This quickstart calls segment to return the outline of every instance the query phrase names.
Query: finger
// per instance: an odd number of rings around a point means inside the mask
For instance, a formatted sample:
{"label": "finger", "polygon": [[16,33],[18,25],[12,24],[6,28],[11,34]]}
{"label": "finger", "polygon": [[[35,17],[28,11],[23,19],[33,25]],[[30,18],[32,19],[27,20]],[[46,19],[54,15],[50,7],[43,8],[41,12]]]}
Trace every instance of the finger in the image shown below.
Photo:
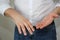
{"label": "finger", "polygon": [[35,30],[31,23],[27,20],[27,24],[28,24],[32,31],[36,31]]}
{"label": "finger", "polygon": [[25,19],[27,20],[24,19],[25,23],[27,23],[29,27],[30,27],[32,31],[36,31],[35,30],[32,25],[29,21],[30,20]]}
{"label": "finger", "polygon": [[40,23],[40,29],[42,29],[52,23],[53,19],[52,17],[50,20],[50,18],[47,20],[45,20]]}
{"label": "finger", "polygon": [[21,26],[17,24],[17,26],[19,34],[22,34],[21,27]]}
{"label": "finger", "polygon": [[20,24],[24,35],[27,35],[26,30],[23,24]]}
{"label": "finger", "polygon": [[48,20],[46,21],[42,21],[39,25],[38,27],[41,29],[42,29],[48,25],[49,24]]}
{"label": "finger", "polygon": [[42,23],[38,26],[40,26],[40,29],[42,29],[47,25]]}
{"label": "finger", "polygon": [[37,29],[39,28],[42,29],[46,24],[47,26],[49,19],[50,21],[50,17],[45,17],[41,22],[37,24]]}
{"label": "finger", "polygon": [[39,24],[36,24],[36,29],[39,29],[39,26],[38,28]]}
{"label": "finger", "polygon": [[48,22],[46,22],[49,20],[45,21],[47,20],[43,20],[40,24],[39,27],[40,25],[40,29],[43,29],[46,25],[47,27]]}
{"label": "finger", "polygon": [[28,31],[31,35],[33,34],[32,31],[26,22],[24,22],[24,24]]}
{"label": "finger", "polygon": [[42,24],[40,23],[39,23],[36,25],[36,29],[39,29],[40,28]]}
{"label": "finger", "polygon": [[46,26],[47,26],[47,25],[50,21],[51,20],[51,16],[47,16],[40,22],[38,28],[39,26],[41,30],[42,29]]}

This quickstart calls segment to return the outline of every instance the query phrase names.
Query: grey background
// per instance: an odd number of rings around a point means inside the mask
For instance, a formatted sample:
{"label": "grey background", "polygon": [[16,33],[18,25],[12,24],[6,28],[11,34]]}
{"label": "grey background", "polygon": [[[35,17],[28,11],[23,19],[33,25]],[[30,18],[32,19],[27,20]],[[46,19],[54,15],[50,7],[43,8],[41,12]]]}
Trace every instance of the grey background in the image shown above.
{"label": "grey background", "polygon": [[[11,19],[7,17],[0,15],[0,40],[13,40],[14,36],[14,29],[15,25]],[[57,34],[57,40],[60,40],[60,18],[56,18],[58,19],[55,19],[55,22]],[[14,1],[12,0],[11,1],[12,6],[13,6],[12,2]]]}

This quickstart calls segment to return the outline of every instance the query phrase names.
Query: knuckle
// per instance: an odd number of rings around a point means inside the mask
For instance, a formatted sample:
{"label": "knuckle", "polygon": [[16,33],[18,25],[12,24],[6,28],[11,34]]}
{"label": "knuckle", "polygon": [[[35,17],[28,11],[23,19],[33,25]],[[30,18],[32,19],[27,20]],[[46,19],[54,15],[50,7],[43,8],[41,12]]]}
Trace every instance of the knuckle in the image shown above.
{"label": "knuckle", "polygon": [[31,30],[28,26],[27,29],[28,31],[32,31]]}

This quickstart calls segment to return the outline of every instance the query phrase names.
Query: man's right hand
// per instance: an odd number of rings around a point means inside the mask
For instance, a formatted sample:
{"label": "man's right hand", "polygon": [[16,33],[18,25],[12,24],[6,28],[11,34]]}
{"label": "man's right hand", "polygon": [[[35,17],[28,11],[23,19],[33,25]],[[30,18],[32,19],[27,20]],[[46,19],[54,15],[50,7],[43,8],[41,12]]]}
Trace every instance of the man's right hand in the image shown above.
{"label": "man's right hand", "polygon": [[5,12],[5,15],[11,17],[17,26],[19,32],[21,35],[23,31],[24,35],[27,35],[26,28],[30,34],[33,34],[33,30],[34,32],[35,30],[32,25],[29,21],[29,20],[24,17],[21,15],[15,10],[11,8],[9,10],[8,8]]}

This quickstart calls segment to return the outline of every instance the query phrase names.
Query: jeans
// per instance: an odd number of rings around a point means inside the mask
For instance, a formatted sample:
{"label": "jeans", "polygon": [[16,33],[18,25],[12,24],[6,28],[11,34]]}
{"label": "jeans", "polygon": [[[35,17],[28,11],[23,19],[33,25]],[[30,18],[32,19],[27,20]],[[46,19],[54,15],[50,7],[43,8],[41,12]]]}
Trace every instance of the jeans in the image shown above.
{"label": "jeans", "polygon": [[14,35],[14,40],[57,40],[56,35],[56,31],[54,22],[54,20],[51,24],[42,29],[36,29],[34,25],[33,27],[35,28],[35,32],[34,30],[33,35],[30,35],[27,29],[26,28],[27,32],[27,35],[25,37],[24,34],[20,34],[19,35],[18,30],[16,25]]}

